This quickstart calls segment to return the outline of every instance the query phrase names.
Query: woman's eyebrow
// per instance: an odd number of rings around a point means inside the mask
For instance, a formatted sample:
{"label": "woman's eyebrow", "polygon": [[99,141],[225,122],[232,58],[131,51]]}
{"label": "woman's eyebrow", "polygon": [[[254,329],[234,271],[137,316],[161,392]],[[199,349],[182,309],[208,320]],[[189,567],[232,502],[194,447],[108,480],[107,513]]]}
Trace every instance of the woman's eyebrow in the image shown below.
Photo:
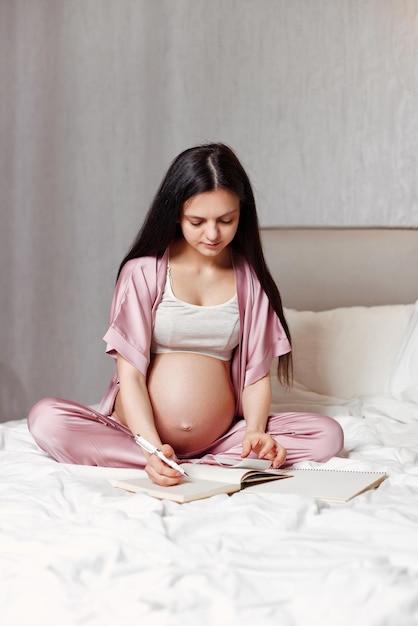
{"label": "woman's eyebrow", "polygon": [[[217,219],[221,219],[228,216],[232,215],[240,210],[238,209],[234,209],[232,210],[227,212],[216,218]],[[189,219],[203,220],[207,218],[195,215],[184,214],[183,212],[183,216]]]}

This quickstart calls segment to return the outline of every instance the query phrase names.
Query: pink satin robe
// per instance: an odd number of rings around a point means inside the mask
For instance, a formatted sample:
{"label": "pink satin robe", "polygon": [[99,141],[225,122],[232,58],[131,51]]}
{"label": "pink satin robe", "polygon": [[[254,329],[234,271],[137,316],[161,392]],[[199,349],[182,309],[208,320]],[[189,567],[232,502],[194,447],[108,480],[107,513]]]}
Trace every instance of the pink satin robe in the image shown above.
{"label": "pink satin robe", "polygon": [[[144,467],[145,458],[129,430],[110,416],[119,388],[116,371],[97,411],[77,403],[56,398],[47,398],[39,401],[31,410],[28,417],[29,429],[38,445],[58,461],[77,464],[123,467]],[[290,351],[290,345],[280,321],[272,308],[253,271],[241,255],[234,254],[233,259],[240,317],[241,339],[232,359],[231,376],[236,398],[236,419],[227,433],[207,447],[181,458],[209,461],[217,454],[240,458],[245,422],[242,418],[242,392],[244,387],[257,381],[269,372],[272,359]],[[114,292],[110,316],[110,325],[104,339],[107,343],[106,352],[115,358],[118,352],[146,376],[150,360],[150,349],[155,313],[163,293],[168,257],[167,253],[161,258],[143,257],[129,261],[123,268]],[[269,416],[267,431],[287,449],[286,465],[303,460],[325,461],[342,450],[343,442],[342,430],[336,421],[328,417],[309,413],[288,413]]]}

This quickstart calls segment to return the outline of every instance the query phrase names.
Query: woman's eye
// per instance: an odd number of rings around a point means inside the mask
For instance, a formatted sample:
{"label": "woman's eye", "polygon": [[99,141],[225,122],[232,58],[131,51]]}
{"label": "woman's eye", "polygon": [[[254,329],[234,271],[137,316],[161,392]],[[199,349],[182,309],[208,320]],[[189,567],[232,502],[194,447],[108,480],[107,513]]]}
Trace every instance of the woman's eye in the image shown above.
{"label": "woman's eye", "polygon": [[[227,225],[231,224],[234,221],[231,219],[223,219],[219,220],[219,222],[220,224]],[[203,221],[200,221],[196,222],[190,222],[191,226],[196,227],[198,227],[202,225],[203,223]]]}

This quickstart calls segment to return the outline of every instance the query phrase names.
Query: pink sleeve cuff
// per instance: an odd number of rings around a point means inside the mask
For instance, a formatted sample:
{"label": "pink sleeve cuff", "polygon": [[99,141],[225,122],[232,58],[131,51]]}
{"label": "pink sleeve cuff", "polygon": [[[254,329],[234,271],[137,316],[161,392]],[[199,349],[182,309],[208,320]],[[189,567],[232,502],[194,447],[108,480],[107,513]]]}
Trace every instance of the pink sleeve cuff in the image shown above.
{"label": "pink sleeve cuff", "polygon": [[107,332],[103,339],[107,342],[106,353],[116,359],[116,353],[119,353],[122,357],[128,361],[140,372],[146,377],[149,361],[148,357],[141,353],[136,347],[129,343],[127,339],[120,334],[112,325]]}
{"label": "pink sleeve cuff", "polygon": [[272,360],[274,357],[283,355],[291,351],[291,345],[286,337],[276,341],[267,355],[263,359],[246,371],[244,387],[248,386],[256,382],[268,374],[270,370]]}

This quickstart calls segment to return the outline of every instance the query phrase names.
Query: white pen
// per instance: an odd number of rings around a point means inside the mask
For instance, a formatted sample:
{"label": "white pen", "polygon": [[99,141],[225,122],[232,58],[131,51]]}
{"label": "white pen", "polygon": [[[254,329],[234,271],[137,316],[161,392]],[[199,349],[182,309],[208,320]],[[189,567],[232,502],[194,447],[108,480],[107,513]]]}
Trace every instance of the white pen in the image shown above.
{"label": "white pen", "polygon": [[187,472],[173,460],[168,458],[163,454],[161,450],[149,442],[143,437],[138,434],[134,436],[135,442],[142,448],[150,454],[154,454],[170,467],[180,472],[183,476],[188,477]]}

